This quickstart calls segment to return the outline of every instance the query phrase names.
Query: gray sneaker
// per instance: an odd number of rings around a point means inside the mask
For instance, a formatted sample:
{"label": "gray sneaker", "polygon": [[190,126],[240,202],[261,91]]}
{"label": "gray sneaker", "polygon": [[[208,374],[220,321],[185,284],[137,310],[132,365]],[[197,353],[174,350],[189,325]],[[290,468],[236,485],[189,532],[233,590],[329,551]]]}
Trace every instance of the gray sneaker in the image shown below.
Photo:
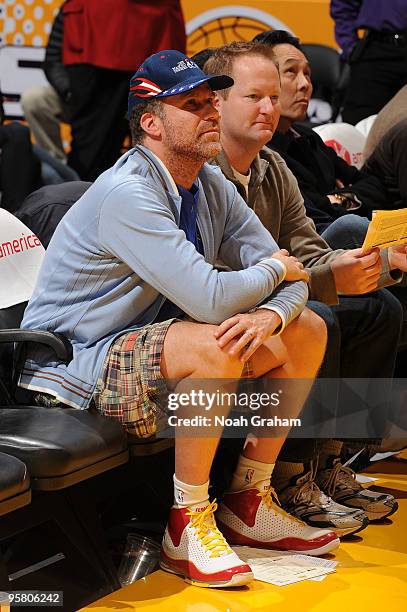
{"label": "gray sneaker", "polygon": [[352,509],[336,502],[321,491],[314,479],[315,473],[313,469],[303,475],[292,478],[288,486],[279,492],[280,503],[287,512],[300,519],[310,526],[330,529],[341,537],[359,532],[367,526],[369,521],[364,512],[358,509]]}
{"label": "gray sneaker", "polygon": [[356,480],[356,474],[350,467],[344,467],[341,463],[340,458],[334,458],[331,463],[330,467],[318,471],[316,475],[316,481],[319,486],[326,494],[331,496],[337,502],[354,509],[362,509],[370,521],[378,519],[382,519],[391,515],[398,509],[398,503],[392,495],[373,491],[363,488]]}

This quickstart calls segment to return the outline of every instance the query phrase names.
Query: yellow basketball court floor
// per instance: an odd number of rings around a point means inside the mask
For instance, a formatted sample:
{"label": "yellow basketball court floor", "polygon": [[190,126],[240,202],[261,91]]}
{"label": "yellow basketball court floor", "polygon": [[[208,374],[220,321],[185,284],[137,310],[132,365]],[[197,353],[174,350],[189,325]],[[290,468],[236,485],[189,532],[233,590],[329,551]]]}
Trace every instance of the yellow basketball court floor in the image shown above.
{"label": "yellow basketball court floor", "polygon": [[84,608],[92,612],[138,610],[145,612],[265,612],[271,610],[275,612],[307,611],[324,612],[352,612],[357,609],[372,612],[400,612],[407,609],[407,451],[395,458],[374,464],[365,473],[378,479],[374,484],[375,489],[388,491],[397,498],[400,508],[394,516],[377,524],[372,524],[360,535],[350,536],[347,541],[342,542],[334,558],[339,562],[336,573],[327,576],[323,582],[305,581],[279,588],[256,580],[250,586],[232,590],[207,589],[189,586],[178,577],[159,571]]}

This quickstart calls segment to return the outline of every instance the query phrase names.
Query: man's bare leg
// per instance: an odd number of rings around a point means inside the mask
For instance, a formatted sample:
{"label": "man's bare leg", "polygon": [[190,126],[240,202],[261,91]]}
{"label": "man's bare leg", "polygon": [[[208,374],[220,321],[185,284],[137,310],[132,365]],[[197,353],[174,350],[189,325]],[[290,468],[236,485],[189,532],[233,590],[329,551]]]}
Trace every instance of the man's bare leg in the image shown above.
{"label": "man's bare leg", "polygon": [[[281,379],[283,393],[281,397],[282,407],[286,402],[287,414],[290,418],[297,418],[308,396],[324,356],[327,336],[326,327],[322,319],[306,308],[301,315],[287,327],[280,336],[272,338],[255,353],[252,360],[255,377],[263,376],[266,380]],[[243,453],[244,457],[267,463],[274,463],[286,437],[257,437],[248,439]],[[267,355],[271,352],[281,365],[275,368],[267,370],[270,360]],[[288,383],[283,384],[286,378]],[[291,403],[288,408],[287,402]],[[282,417],[286,416],[283,412]]]}
{"label": "man's bare leg", "polygon": [[[238,357],[232,357],[218,348],[214,335],[217,326],[187,322],[175,323],[168,329],[164,344],[161,363],[161,371],[171,391],[180,392],[182,388],[182,382],[186,379],[239,379],[244,365],[239,361]],[[215,453],[222,432],[220,428],[214,428],[210,436],[201,438],[193,437],[189,438],[184,435],[176,436],[175,453],[175,472],[178,479],[193,485],[198,485],[207,482]],[[177,417],[184,418],[191,416],[191,407],[182,405],[177,412]],[[217,407],[219,415],[225,412],[225,408]]]}
{"label": "man's bare leg", "polygon": [[[211,437],[189,438],[176,434],[175,444],[176,470],[174,477],[174,493],[175,503],[170,512],[162,544],[160,563],[162,569],[179,575],[192,584],[200,586],[226,587],[244,585],[251,581],[253,576],[250,566],[242,562],[230,548],[216,525],[214,514],[216,507],[215,503],[209,503],[208,489],[210,469],[222,429],[213,429]],[[164,343],[161,364],[161,370],[169,389],[178,392],[188,390],[188,380],[198,379],[239,378],[244,365],[236,357],[231,357],[220,350],[214,336],[215,326],[186,322],[174,323],[168,330]],[[178,408],[177,414],[179,418],[191,416],[191,406]]]}
{"label": "man's bare leg", "polygon": [[[270,338],[251,358],[256,377],[289,379],[288,387],[294,384],[292,379],[300,379],[294,393],[288,389],[288,393],[295,406],[290,405],[290,415],[293,419],[299,414],[311,388],[315,377],[322,362],[326,344],[326,329],[324,321],[307,308],[303,313],[286,328],[280,336]],[[170,326],[165,339],[161,367],[162,373],[168,382],[171,390],[177,389],[184,379],[239,379],[243,366],[237,356],[230,356],[226,350],[220,350],[214,337],[216,326],[187,322],[179,322]],[[176,439],[176,474],[179,479],[192,484],[201,484],[207,481],[216,449],[222,432],[219,428],[211,437],[199,438],[188,438],[183,436]],[[258,438],[256,445],[248,443],[243,454],[249,458],[273,464],[283,443],[284,438]],[[186,405],[178,410],[178,417],[188,417],[191,409]],[[219,415],[225,412],[225,408],[216,407]]]}
{"label": "man's bare leg", "polygon": [[[310,527],[286,513],[277,502],[270,484],[271,475],[278,453],[285,438],[252,437],[247,444],[240,458],[229,490],[225,494],[217,514],[218,525],[229,544],[268,548],[312,555],[324,554],[333,550],[339,545],[339,538],[333,531]],[[326,341],[326,329],[324,321],[307,309],[279,336],[268,340],[257,350],[252,359],[255,375],[270,379],[274,378],[278,379],[288,414],[283,413],[282,417],[296,418],[305,402],[323,358]],[[270,352],[279,363],[278,367],[271,368]]]}
{"label": "man's bare leg", "polygon": [[[222,504],[218,516],[222,533],[218,531],[214,517],[216,505],[208,501],[209,474],[222,429],[212,428],[211,437],[197,438],[176,437],[176,473],[174,478],[176,503],[171,510],[163,542],[161,568],[184,576],[195,584],[207,581],[213,586],[220,580],[222,585],[245,584],[251,577],[250,568],[244,565],[226,543],[222,535],[231,543],[257,543],[262,546],[292,550],[298,542],[298,553],[303,547],[310,555],[331,551],[339,542],[334,533],[310,528],[291,518],[280,509],[271,509],[269,496],[270,472],[265,490],[256,488],[247,492],[250,498],[241,500],[231,493],[233,510]],[[239,379],[243,365],[238,355],[231,356],[226,347],[220,348],[214,334],[217,327],[186,322],[179,322],[170,327],[165,340],[161,368],[169,388],[179,392],[187,379],[217,379]],[[278,337],[270,339],[255,353],[253,363],[256,376],[276,376],[289,379],[299,376],[308,379],[301,392],[295,396],[296,412],[300,411],[323,357],[326,338],[325,324],[313,313],[306,311]],[[268,439],[251,450],[258,463],[275,457],[282,442]],[[252,539],[243,530],[235,531],[236,520],[240,521],[239,503],[243,513],[249,511],[252,515]],[[195,573],[202,546],[208,547],[208,571],[213,572],[208,579],[205,573]],[[191,415],[191,407],[186,406],[178,410],[178,417]],[[212,415],[225,413],[225,407],[213,406]],[[215,558],[220,554],[219,565]],[[223,569],[216,574],[216,567]],[[301,354],[300,347],[305,347]]]}

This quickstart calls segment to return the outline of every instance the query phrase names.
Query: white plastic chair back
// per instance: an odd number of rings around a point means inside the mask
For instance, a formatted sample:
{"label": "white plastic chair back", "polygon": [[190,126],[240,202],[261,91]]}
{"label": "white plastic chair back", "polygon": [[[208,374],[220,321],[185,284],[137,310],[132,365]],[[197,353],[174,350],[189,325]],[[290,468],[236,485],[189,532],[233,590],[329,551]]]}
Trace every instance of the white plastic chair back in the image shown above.
{"label": "white plastic chair back", "polygon": [[9,212],[0,208],[0,309],[9,307],[22,302],[29,300],[34,288],[39,270],[44,257],[45,251],[40,241],[26,225]]}
{"label": "white plastic chair back", "polygon": [[348,164],[353,165],[360,169],[363,164],[363,151],[366,138],[363,135],[355,126],[345,123],[330,123],[313,128],[323,140],[325,144],[333,148],[339,156],[343,158]]}
{"label": "white plastic chair back", "polygon": [[311,98],[308,105],[307,114],[307,119],[312,123],[316,123],[327,122],[331,120],[333,110],[331,105],[327,102],[323,100],[316,98]]}
{"label": "white plastic chair back", "polygon": [[358,122],[355,126],[363,135],[364,135],[366,139],[372,126],[378,114],[374,114]]}

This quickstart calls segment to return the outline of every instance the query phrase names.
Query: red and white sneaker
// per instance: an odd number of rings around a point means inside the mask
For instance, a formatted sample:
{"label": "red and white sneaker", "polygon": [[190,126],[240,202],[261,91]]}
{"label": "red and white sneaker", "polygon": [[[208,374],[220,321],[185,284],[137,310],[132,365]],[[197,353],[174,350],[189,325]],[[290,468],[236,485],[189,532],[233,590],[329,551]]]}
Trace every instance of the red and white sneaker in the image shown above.
{"label": "red and white sneaker", "polygon": [[216,525],[214,514],[218,506],[215,502],[205,504],[202,508],[172,508],[170,514],[162,545],[160,563],[161,569],[182,576],[187,582],[196,586],[207,587],[227,587],[245,585],[253,579],[253,574],[250,566],[241,561],[236,554],[230,547]]}
{"label": "red and white sneaker", "polygon": [[270,484],[256,483],[253,488],[231,493],[226,493],[217,513],[217,521],[221,530],[231,545],[245,545],[260,548],[265,548],[312,555],[320,555],[330,552],[338,547],[340,543],[339,537],[332,531],[311,527],[284,511],[279,504],[277,496]]}

